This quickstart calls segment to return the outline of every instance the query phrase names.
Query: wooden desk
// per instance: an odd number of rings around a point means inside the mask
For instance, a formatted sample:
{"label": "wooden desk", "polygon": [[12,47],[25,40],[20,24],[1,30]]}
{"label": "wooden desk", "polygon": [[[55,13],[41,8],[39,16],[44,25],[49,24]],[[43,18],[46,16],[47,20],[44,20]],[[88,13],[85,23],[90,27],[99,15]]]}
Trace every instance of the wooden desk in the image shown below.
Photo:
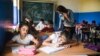
{"label": "wooden desk", "polygon": [[[72,48],[65,48],[65,49],[51,54],[47,54],[43,52],[39,51],[35,56],[71,56],[84,55],[94,55],[99,54],[100,56],[100,52],[97,52],[83,47],[83,44],[79,44],[81,45],[70,47]],[[4,53],[4,56],[16,56],[18,55],[13,55],[11,51],[11,49],[6,49]]]}

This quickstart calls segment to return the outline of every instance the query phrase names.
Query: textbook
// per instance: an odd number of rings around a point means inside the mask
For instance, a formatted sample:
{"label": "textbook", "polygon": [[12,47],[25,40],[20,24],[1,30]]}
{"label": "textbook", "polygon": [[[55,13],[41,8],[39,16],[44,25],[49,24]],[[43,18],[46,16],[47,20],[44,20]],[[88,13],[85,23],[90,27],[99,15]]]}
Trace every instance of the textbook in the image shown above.
{"label": "textbook", "polygon": [[39,50],[45,53],[50,54],[61,50],[65,48],[66,47],[56,47],[47,46],[39,48]]}

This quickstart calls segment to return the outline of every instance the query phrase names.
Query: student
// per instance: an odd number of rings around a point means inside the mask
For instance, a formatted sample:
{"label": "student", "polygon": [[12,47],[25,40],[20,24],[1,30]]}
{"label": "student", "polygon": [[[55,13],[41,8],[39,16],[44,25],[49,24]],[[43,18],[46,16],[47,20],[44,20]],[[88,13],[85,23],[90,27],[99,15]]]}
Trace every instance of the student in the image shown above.
{"label": "student", "polygon": [[58,47],[63,44],[66,43],[66,39],[65,36],[62,35],[61,31],[56,31],[58,32],[55,32],[49,36],[45,41],[44,39],[43,45],[49,46],[53,46]]}
{"label": "student", "polygon": [[40,32],[45,26],[45,24],[44,19],[40,19],[40,22],[36,25],[35,29]]}
{"label": "student", "polygon": [[81,28],[82,32],[82,41],[84,42],[88,42],[90,38],[90,24],[88,24],[88,20],[87,22],[86,20],[82,26],[82,30]]}
{"label": "student", "polygon": [[96,29],[97,25],[95,20],[93,20],[91,24],[90,31],[90,37],[92,42],[95,43],[96,46],[97,42],[96,37],[98,36],[96,36],[97,34]]}
{"label": "student", "polygon": [[37,47],[39,43],[38,42],[31,34],[28,34],[28,32],[29,28],[27,24],[21,24],[19,27],[19,34],[14,36],[10,42],[9,41],[8,46],[25,46],[30,44],[30,42],[34,42],[34,46],[36,46]]}
{"label": "student", "polygon": [[35,28],[35,26],[32,20],[32,19],[26,17],[25,19],[24,17],[24,19],[21,23],[27,24],[29,27],[29,33],[33,35],[37,35],[38,33],[38,32]]}
{"label": "student", "polygon": [[97,33],[95,32],[97,25],[95,20],[94,19],[91,24],[90,31],[92,33]]}
{"label": "student", "polygon": [[53,24],[51,20],[48,20],[46,24],[45,22],[45,27],[40,31],[42,32],[53,32],[54,31]]}
{"label": "student", "polygon": [[93,20],[91,24],[91,27],[96,27],[97,25],[95,20]]}

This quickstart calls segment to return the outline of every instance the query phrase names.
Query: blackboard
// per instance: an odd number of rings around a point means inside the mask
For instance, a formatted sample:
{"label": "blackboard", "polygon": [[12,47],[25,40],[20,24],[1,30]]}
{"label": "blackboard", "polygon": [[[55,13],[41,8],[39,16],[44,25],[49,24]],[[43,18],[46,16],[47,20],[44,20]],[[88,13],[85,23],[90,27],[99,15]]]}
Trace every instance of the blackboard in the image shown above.
{"label": "blackboard", "polygon": [[23,1],[23,16],[26,17],[27,17],[33,20],[33,22],[36,22],[40,20],[41,18],[45,20],[45,21],[52,20],[53,20],[53,18],[54,12],[53,14],[54,8],[54,3],[40,2],[33,2]]}

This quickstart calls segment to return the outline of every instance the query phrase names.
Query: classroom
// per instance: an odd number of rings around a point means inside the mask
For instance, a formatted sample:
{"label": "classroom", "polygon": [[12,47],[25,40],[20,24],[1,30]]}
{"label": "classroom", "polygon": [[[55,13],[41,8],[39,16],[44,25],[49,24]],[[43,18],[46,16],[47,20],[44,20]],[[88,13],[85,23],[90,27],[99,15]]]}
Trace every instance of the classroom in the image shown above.
{"label": "classroom", "polygon": [[100,0],[0,0],[0,56],[100,56]]}

